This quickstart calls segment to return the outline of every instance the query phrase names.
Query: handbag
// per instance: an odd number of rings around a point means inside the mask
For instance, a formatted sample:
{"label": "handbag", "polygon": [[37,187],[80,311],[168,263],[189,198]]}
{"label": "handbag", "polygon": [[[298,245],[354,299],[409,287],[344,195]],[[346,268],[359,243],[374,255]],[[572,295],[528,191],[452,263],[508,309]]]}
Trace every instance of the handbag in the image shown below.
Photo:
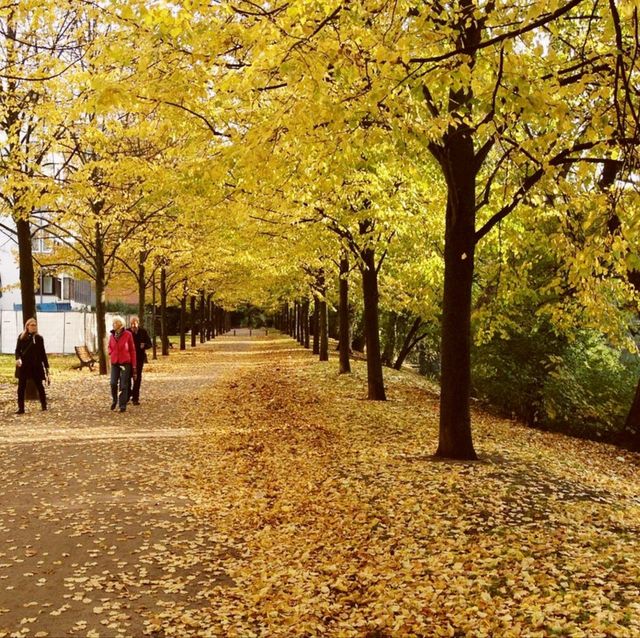
{"label": "handbag", "polygon": [[[20,358],[22,359],[22,358],[30,349],[34,342],[30,341],[30,343],[29,343],[21,354]],[[16,364],[14,375],[17,380],[20,376],[19,371],[20,373],[20,365],[19,367],[17,363]]]}

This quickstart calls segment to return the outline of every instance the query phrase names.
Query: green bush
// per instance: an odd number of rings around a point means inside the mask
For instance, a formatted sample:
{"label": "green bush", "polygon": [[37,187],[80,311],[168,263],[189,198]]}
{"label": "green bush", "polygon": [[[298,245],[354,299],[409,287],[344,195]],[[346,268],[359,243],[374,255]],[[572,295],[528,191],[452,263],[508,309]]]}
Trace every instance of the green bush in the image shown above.
{"label": "green bush", "polygon": [[474,395],[498,410],[501,414],[521,419],[531,425],[584,437],[611,441],[616,440],[622,429],[640,373],[640,359],[610,347],[602,335],[585,331],[577,333],[572,340],[555,335],[552,330],[544,328],[533,333],[497,338],[474,348],[472,374]]}
{"label": "green bush", "polygon": [[616,350],[609,346],[601,336],[583,332],[580,337],[568,345],[545,381],[544,390],[544,409],[547,425],[556,429],[567,429],[574,434],[611,440],[623,429],[625,419],[631,403],[640,372],[640,364],[637,358]]}
{"label": "green bush", "polygon": [[558,336],[546,325],[531,332],[514,334],[509,336],[497,336],[488,342],[473,348],[472,357],[472,380],[474,396],[484,401],[503,415],[524,420],[528,425],[539,425],[544,418],[544,383],[551,370],[553,363],[560,354],[565,346],[564,340]]}

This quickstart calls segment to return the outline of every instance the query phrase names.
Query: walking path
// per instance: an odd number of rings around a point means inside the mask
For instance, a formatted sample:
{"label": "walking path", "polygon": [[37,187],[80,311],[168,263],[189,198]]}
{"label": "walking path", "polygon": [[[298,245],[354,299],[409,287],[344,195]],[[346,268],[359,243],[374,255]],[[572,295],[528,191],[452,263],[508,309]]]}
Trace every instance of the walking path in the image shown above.
{"label": "walking path", "polygon": [[41,412],[36,402],[27,402],[27,415],[15,416],[14,386],[4,386],[0,392],[0,636],[143,636],[145,620],[167,607],[187,604],[202,578],[213,582],[225,578],[223,568],[218,573],[206,573],[192,560],[198,545],[209,545],[207,523],[193,518],[190,502],[181,486],[183,467],[188,466],[193,424],[185,421],[186,408],[197,407],[200,395],[233,369],[238,354],[251,348],[249,336],[239,331],[237,337],[223,337],[182,353],[172,353],[168,360],[149,363],[144,373],[141,406],[129,406],[127,413],[111,412],[108,379],[82,370],[73,381],[54,381],[50,391],[50,411]]}

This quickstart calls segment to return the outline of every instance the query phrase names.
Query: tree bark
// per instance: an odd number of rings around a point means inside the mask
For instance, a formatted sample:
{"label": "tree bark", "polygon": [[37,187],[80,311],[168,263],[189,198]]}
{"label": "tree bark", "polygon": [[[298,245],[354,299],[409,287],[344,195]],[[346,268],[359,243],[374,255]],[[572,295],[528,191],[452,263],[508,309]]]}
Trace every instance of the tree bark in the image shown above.
{"label": "tree bark", "polygon": [[98,351],[99,371],[100,375],[107,375],[107,348],[106,307],[106,299],[105,295],[106,281],[104,250],[100,224],[99,222],[95,224],[95,258],[94,256],[95,270],[96,304],[96,326],[98,345]]}
{"label": "tree bark", "polygon": [[313,354],[320,354],[319,324],[320,312],[318,297],[314,297],[314,306],[312,319],[313,337],[313,345],[312,350]]}
{"label": "tree bark", "polygon": [[443,310],[441,332],[441,381],[439,443],[436,453],[438,457],[473,460],[477,458],[472,441],[470,413],[471,374],[470,369],[472,281],[474,269],[475,234],[475,174],[468,168],[474,164],[473,142],[470,131],[461,126],[448,140],[446,155],[444,159],[448,190],[445,231],[445,260]]}
{"label": "tree bark", "polygon": [[197,324],[196,303],[196,299],[194,295],[191,295],[190,300],[190,320],[191,342],[191,347],[195,349],[197,342]]}
{"label": "tree bark", "polygon": [[349,262],[347,256],[342,256],[340,260],[339,271],[340,275],[339,284],[339,374],[351,373],[350,358],[350,342],[349,307],[349,285],[348,281],[349,269]]}
{"label": "tree bark", "polygon": [[304,316],[305,318],[304,309],[304,302],[298,302],[298,336],[297,340],[300,345],[304,346],[305,339]]}
{"label": "tree bark", "polygon": [[181,298],[180,317],[180,350],[186,350],[186,307],[187,299],[186,294]]}
{"label": "tree bark", "polygon": [[203,345],[206,341],[206,326],[205,303],[205,293],[202,289],[200,297],[200,341]]}
{"label": "tree bark", "polygon": [[29,219],[19,218],[16,221],[17,235],[19,254],[19,275],[21,290],[22,320],[23,326],[29,318],[36,318],[35,276],[34,271],[32,248],[31,227]]}
{"label": "tree bark", "polygon": [[380,349],[379,320],[378,304],[379,300],[377,274],[374,249],[366,248],[361,252],[363,264],[361,269],[364,304],[364,327],[366,348],[368,391],[368,400],[386,400]]}
{"label": "tree bark", "polygon": [[157,326],[156,315],[156,292],[155,267],[152,276],[152,328],[151,332],[152,346],[152,356],[153,360],[157,360],[157,339],[156,330]]}
{"label": "tree bark", "polygon": [[323,297],[319,303],[319,361],[329,361],[328,335],[328,307],[325,296],[326,288],[323,284]]}
{"label": "tree bark", "polygon": [[310,303],[308,298],[306,298],[303,304],[303,344],[305,348],[310,349],[310,338],[309,321],[309,317]]}
{"label": "tree bark", "polygon": [[[470,460],[477,459],[472,440],[470,410],[471,373],[470,369],[472,280],[474,270],[476,191],[476,176],[479,166],[474,150],[473,132],[468,123],[472,118],[474,95],[470,84],[450,90],[448,97],[448,110],[454,122],[445,133],[441,145],[430,144],[430,149],[439,163],[447,185],[444,258],[445,263],[441,334],[441,381],[439,442],[436,457]],[[458,24],[457,46],[474,50],[482,39],[482,27],[474,15],[476,4],[471,0],[461,0],[461,10],[465,14]],[[473,68],[475,61],[475,52],[466,63]]]}
{"label": "tree bark", "polygon": [[295,305],[288,307],[289,319],[289,336],[295,339]]}
{"label": "tree bark", "polygon": [[212,308],[212,294],[209,294],[207,298],[206,308],[207,318],[207,339],[209,340],[213,339],[214,335],[213,325]]}
{"label": "tree bark", "polygon": [[145,306],[146,298],[145,300],[146,292],[146,270],[145,266],[146,258],[146,251],[140,251],[139,255],[137,280],[138,288],[138,311],[139,325],[144,328],[145,322]]}
{"label": "tree bark", "polygon": [[167,331],[167,297],[166,274],[166,268],[162,265],[160,275],[160,298],[161,310],[160,315],[161,337],[161,348],[162,356],[169,356],[169,341]]}
{"label": "tree bark", "polygon": [[633,401],[626,418],[624,430],[626,439],[629,443],[628,447],[633,450],[638,451],[640,450],[640,382],[639,380],[636,390]]}
{"label": "tree bark", "polygon": [[422,323],[422,317],[417,317],[406,335],[396,360],[393,365],[394,369],[400,370],[407,356],[415,346],[425,335],[420,338],[416,339],[416,335]]}

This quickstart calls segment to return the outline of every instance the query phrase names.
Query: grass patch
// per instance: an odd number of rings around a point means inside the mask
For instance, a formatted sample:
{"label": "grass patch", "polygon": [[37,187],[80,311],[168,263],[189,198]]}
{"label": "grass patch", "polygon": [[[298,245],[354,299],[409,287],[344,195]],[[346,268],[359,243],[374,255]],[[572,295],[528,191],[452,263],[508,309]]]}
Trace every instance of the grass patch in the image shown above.
{"label": "grass patch", "polygon": [[[64,355],[50,354],[48,357],[50,368],[53,375],[58,376],[61,372],[65,377],[67,373],[71,373],[78,362],[76,355]],[[0,383],[18,383],[14,376],[15,368],[15,357],[11,354],[0,354]]]}

